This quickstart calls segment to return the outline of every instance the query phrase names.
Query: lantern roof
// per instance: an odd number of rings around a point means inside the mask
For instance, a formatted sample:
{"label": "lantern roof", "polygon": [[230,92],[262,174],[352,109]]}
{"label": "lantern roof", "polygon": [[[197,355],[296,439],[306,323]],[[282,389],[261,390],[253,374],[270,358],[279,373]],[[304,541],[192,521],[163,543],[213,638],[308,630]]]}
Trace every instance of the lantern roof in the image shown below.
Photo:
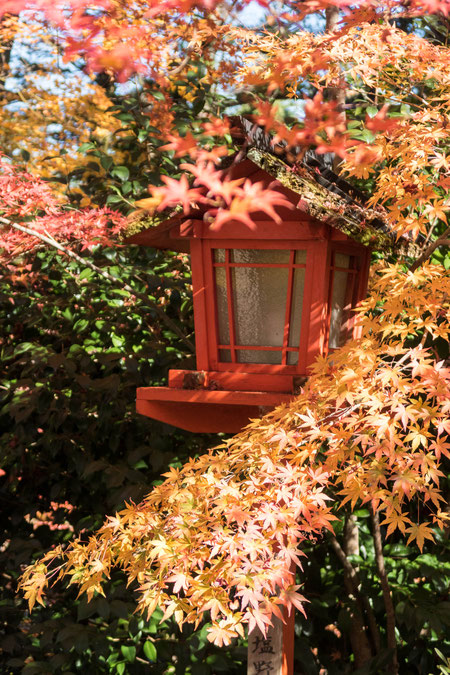
{"label": "lantern roof", "polygon": [[[261,127],[242,117],[232,117],[232,137],[243,145],[239,152],[223,159],[220,166],[224,175],[232,179],[245,177],[255,181],[261,181],[272,189],[278,189],[303,216],[314,222],[328,225],[361,244],[388,253],[395,252],[406,255],[417,255],[417,245],[407,236],[398,237],[389,225],[383,209],[374,209],[366,205],[369,197],[332,171],[332,154],[317,155],[313,150],[307,150],[304,154],[302,160],[293,162],[296,152],[289,153],[282,144],[275,144],[272,139]],[[189,252],[189,243],[184,239],[172,238],[171,231],[187,220],[203,220],[208,210],[207,206],[201,205],[185,213],[176,213],[162,222],[155,223],[156,218],[144,218],[138,223],[133,223],[133,228],[144,226],[141,230],[127,237],[128,243],[132,243],[184,252]],[[284,215],[292,222],[292,213]],[[288,211],[284,206],[281,210]]]}

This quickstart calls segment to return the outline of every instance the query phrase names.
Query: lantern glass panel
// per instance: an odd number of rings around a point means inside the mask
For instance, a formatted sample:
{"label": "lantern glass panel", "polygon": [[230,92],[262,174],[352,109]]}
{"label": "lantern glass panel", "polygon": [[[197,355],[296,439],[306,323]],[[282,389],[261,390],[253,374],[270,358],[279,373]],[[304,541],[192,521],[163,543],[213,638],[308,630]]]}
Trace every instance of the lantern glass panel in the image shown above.
{"label": "lantern glass panel", "polygon": [[[288,347],[299,348],[299,344],[303,304],[303,300],[305,277],[305,268],[295,268],[293,274],[292,301],[291,303]],[[287,357],[287,365],[296,365],[298,362],[298,351],[293,352],[288,352]],[[303,251],[296,253],[304,253]]]}
{"label": "lantern glass panel", "polygon": [[[236,344],[240,346],[261,346],[282,347],[283,343],[285,312],[285,299],[287,294],[288,280],[288,268],[267,267],[244,267],[242,268],[233,268],[232,276],[235,311]],[[259,354],[255,354],[257,363]],[[265,360],[263,362],[274,362]]]}
{"label": "lantern glass panel", "polygon": [[253,350],[250,349],[246,350],[237,350],[237,362],[242,363],[263,364],[280,365],[282,361],[282,353],[280,349],[279,351],[273,350]]}
{"label": "lantern glass panel", "polygon": [[270,249],[233,249],[231,252],[231,259],[233,263],[242,263],[247,265],[256,264],[265,264],[269,265],[274,264],[282,264],[289,265],[290,251],[286,249],[280,249],[276,250]]}
{"label": "lantern glass panel", "polygon": [[226,273],[224,267],[216,267],[215,270],[216,298],[217,306],[218,324],[219,344],[229,344],[230,342],[229,322],[228,311],[228,293],[226,281]]}
{"label": "lantern glass panel", "polygon": [[[225,362],[282,365],[296,365],[298,361],[306,262],[306,250],[274,249],[213,249],[219,349],[219,362]],[[230,332],[230,321],[234,323]]]}
{"label": "lantern glass panel", "polygon": [[334,253],[334,267],[332,279],[332,288],[329,337],[329,347],[333,349],[340,347],[345,342],[346,334],[344,327],[347,320],[350,307],[348,298],[349,276],[350,256],[345,254]]}
{"label": "lantern glass panel", "polygon": [[295,264],[306,264],[306,251],[304,250],[296,250],[295,253]]}

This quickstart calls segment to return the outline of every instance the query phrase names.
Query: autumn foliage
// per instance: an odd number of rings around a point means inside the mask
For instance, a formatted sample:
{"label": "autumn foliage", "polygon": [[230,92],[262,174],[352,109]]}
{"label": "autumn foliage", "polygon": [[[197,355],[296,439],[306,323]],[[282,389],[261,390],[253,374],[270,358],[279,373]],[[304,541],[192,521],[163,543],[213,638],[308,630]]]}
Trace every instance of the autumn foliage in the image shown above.
{"label": "autumn foliage", "polygon": [[0,208],[2,215],[0,222],[6,235],[1,239],[3,260],[11,259],[42,244],[43,240],[47,244],[80,244],[85,247],[91,247],[100,243],[109,244],[125,226],[125,220],[121,215],[106,208],[100,209],[83,209],[71,208],[67,201],[57,196],[47,183],[31,174],[12,165],[5,158],[0,157]]}
{"label": "autumn foliage", "polygon": [[[294,172],[306,149],[335,154],[339,168],[351,181],[371,183],[370,205],[380,211],[394,233],[414,240],[421,251],[416,260],[379,262],[373,277],[370,297],[360,307],[361,338],[318,360],[308,381],[294,402],[255,421],[225,445],[170,471],[140,504],[131,503],[105,523],[94,537],[52,550],[24,572],[21,584],[31,607],[42,600],[49,583],[64,576],[90,597],[101,592],[113,568],[120,567],[137,590],[140,611],[149,616],[158,606],[180,623],[199,623],[207,614],[212,619],[208,638],[219,646],[257,626],[263,631],[284,608],[306,611],[308,602],[292,579],[292,567],[302,568],[302,544],[326,535],[345,508],[371,507],[375,527],[385,526],[386,536],[399,535],[420,549],[450,523],[441,483],[444,459],[449,459],[450,378],[445,359],[448,354],[449,280],[444,247],[448,245],[448,138],[450,58],[448,48],[413,32],[407,34],[395,24],[429,13],[447,17],[449,2],[414,0],[402,3],[289,2],[277,16],[269,6],[268,28],[262,31],[237,26],[233,5],[212,0],[126,3],[115,0],[98,1],[93,12],[83,0],[67,4],[41,1],[20,5],[43,11],[64,37],[64,59],[82,56],[89,72],[104,71],[121,82],[146,76],[162,95],[155,101],[142,83],[141,99],[150,124],[159,129],[164,148],[183,160],[181,178],[163,176],[136,205],[151,214],[176,207],[186,212],[196,203],[207,204],[205,219],[215,229],[231,218],[252,227],[252,212],[262,210],[271,218],[284,199],[274,190],[243,180],[226,180],[220,170],[220,159],[234,152],[229,120],[209,111],[198,116],[189,129],[178,129],[171,111],[175,93],[194,105],[203,86],[214,84],[230,91],[243,90],[247,95],[248,115],[288,152]],[[45,185],[4,164],[0,187],[1,208],[8,222],[2,241],[8,254],[30,244],[13,227],[34,213],[32,226],[58,240],[60,236],[84,241],[105,233],[108,218],[118,228],[121,218],[106,210],[77,213],[54,204]],[[307,15],[339,7],[342,15],[333,32],[299,30],[300,23]],[[203,74],[189,92],[179,84],[179,75],[200,66]],[[281,101],[297,105],[298,120],[282,114]],[[3,4],[3,11],[18,11],[18,2]]]}
{"label": "autumn foliage", "polygon": [[[50,577],[67,575],[89,595],[102,591],[102,584],[116,564],[123,568],[129,580],[138,583],[139,609],[150,614],[158,605],[180,622],[198,622],[208,610],[212,618],[210,638],[218,644],[229,644],[231,638],[243,633],[243,624],[264,629],[273,614],[279,616],[282,607],[303,609],[304,599],[288,574],[293,562],[301,568],[302,541],[320,536],[337,517],[332,513],[333,499],[354,506],[366,503],[381,514],[389,534],[398,529],[422,549],[424,540],[433,537],[432,525],[446,526],[450,517],[443,508],[439,485],[441,457],[450,457],[449,431],[450,379],[448,370],[420,345],[412,349],[403,347],[404,338],[417,320],[417,305],[421,306],[425,333],[436,339],[446,334],[448,317],[441,311],[450,287],[431,264],[402,277],[394,266],[379,279],[371,299],[366,302],[362,341],[348,344],[327,360],[319,361],[303,392],[291,406],[278,408],[262,420],[256,420],[226,445],[174,471],[138,505],[131,504],[110,519],[87,544],[76,543],[67,550],[52,551],[25,574],[22,584],[31,604],[41,599]],[[376,322],[369,313],[381,296],[385,298],[386,286],[391,291]],[[409,502],[414,502],[421,510],[421,521],[413,522],[409,516]],[[62,557],[62,566],[52,567]]]}

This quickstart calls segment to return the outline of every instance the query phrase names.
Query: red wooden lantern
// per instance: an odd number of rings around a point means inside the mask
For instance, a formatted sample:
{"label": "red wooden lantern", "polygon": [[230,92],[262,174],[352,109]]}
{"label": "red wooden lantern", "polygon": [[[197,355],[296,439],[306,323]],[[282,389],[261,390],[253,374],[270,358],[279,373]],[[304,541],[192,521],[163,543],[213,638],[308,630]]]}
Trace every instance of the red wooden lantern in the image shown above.
{"label": "red wooden lantern", "polygon": [[296,174],[273,150],[259,130],[259,139],[246,133],[250,147],[243,159],[224,170],[232,179],[244,177],[279,190],[294,208],[275,207],[282,224],[278,224],[264,213],[253,213],[254,230],[239,221],[229,221],[218,230],[211,228],[200,210],[173,218],[129,238],[132,243],[189,252],[191,256],[197,367],[197,371],[170,370],[168,387],[143,387],[137,391],[137,412],[193,432],[237,432],[251,419],[279,404],[291,400],[317,355],[337,348],[357,331],[351,311],[366,292],[371,246],[392,246],[392,239],[378,215],[366,209],[352,197],[349,184],[333,175],[313,157]]}
{"label": "red wooden lantern", "polygon": [[[239,120],[241,135],[245,136],[248,149],[244,157],[224,170],[232,179],[245,177],[279,190],[294,208],[275,207],[281,225],[269,219],[265,213],[253,213],[254,230],[239,221],[229,221],[218,230],[213,229],[200,209],[187,215],[180,215],[131,237],[129,242],[160,248],[189,252],[191,256],[197,367],[197,371],[175,370],[169,371],[169,387],[141,387],[137,393],[137,412],[192,432],[237,432],[251,419],[280,404],[290,402],[316,356],[337,348],[348,338],[358,336],[351,310],[366,293],[371,248],[392,249],[394,238],[380,216],[366,208],[352,193],[352,188],[311,155],[294,172],[282,154],[282,148],[274,148],[269,138],[245,120]],[[284,626],[279,621],[267,637],[257,636],[255,644],[268,646],[263,652],[268,671],[291,675],[293,670],[294,616],[293,611]],[[248,674],[256,673],[255,648],[249,648]],[[412,244],[402,238],[395,246],[408,251]]]}

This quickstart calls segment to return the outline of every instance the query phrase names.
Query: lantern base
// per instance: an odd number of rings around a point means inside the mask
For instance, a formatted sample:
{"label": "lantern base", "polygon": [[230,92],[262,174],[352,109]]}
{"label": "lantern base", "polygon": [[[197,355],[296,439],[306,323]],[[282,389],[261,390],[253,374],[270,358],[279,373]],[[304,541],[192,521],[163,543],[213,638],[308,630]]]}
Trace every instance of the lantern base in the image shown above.
{"label": "lantern base", "polygon": [[178,389],[171,387],[144,387],[137,390],[136,411],[141,414],[185,430],[197,433],[236,433],[249,423],[250,419],[259,417],[280,404],[290,402],[295,395],[277,392],[237,391],[219,391],[200,389]]}

